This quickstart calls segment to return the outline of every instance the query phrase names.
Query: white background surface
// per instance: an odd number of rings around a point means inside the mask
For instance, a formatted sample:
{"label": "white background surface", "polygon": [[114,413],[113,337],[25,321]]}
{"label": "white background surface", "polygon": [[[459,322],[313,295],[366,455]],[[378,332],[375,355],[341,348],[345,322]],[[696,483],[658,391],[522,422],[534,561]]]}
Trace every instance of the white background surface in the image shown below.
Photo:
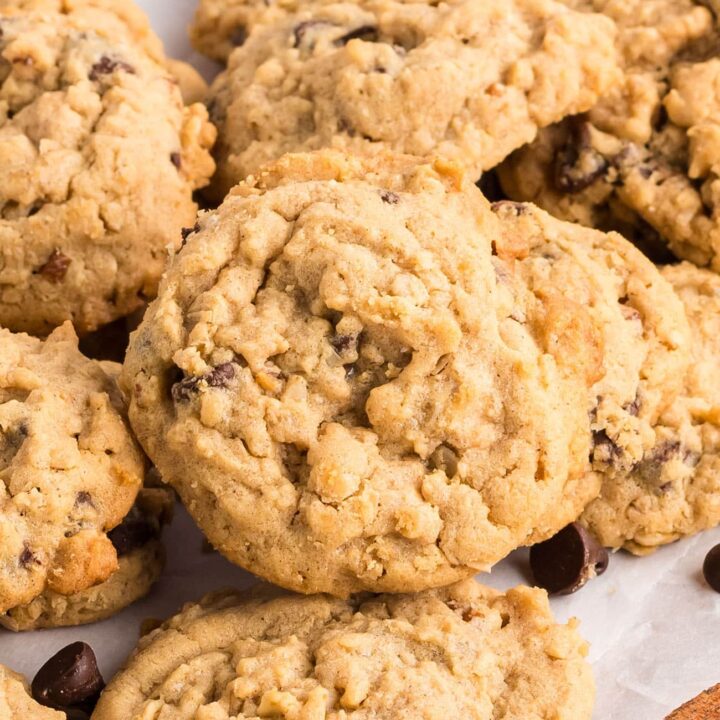
{"label": "white background surface", "polygon": [[[612,556],[608,571],[573,596],[552,599],[552,606],[559,621],[574,615],[582,620],[581,632],[589,640],[598,689],[596,720],[661,720],[670,710],[720,680],[720,595],[707,588],[700,571],[706,551],[720,540],[720,529],[662,549],[650,557],[640,559],[621,553]],[[84,640],[94,647],[105,679],[109,679],[135,645],[141,620],[148,617],[165,618],[181,605],[223,585],[248,586],[253,578],[216,555],[201,553],[201,535],[181,508],[166,536],[169,558],[164,577],[149,597],[112,619],[92,626],[18,635],[0,630],[0,662],[32,677],[42,663],[58,649],[75,640]],[[194,7],[194,0],[140,0],[173,56],[188,59],[208,73],[212,65],[191,52],[186,39],[186,28]],[[527,551],[519,551],[495,568],[491,576],[480,576],[482,581],[500,588],[531,580],[527,570]]]}

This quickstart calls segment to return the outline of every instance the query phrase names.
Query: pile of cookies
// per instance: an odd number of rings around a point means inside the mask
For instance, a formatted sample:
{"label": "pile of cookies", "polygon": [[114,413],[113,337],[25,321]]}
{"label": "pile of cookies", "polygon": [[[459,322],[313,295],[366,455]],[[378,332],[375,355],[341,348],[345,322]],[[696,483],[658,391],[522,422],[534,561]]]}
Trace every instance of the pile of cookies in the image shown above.
{"label": "pile of cookies", "polygon": [[[555,624],[546,594],[574,592],[608,567],[608,548],[642,554],[720,523],[720,41],[713,3],[678,0],[201,0],[190,34],[196,48],[226,66],[209,88],[191,67],[168,58],[141,11],[125,0],[0,0],[0,625],[15,631],[83,624],[109,617],[148,592],[163,569],[162,528],[171,521],[175,492],[216,551],[268,582],[247,593],[219,589],[148,632],[106,690],[90,646],[75,642],[49,661],[31,684],[0,666],[0,718],[382,720],[449,717],[589,720],[595,688],[577,622]],[[471,578],[526,545],[538,588],[519,587],[499,594]],[[708,579],[720,588],[720,554],[706,563]]]}

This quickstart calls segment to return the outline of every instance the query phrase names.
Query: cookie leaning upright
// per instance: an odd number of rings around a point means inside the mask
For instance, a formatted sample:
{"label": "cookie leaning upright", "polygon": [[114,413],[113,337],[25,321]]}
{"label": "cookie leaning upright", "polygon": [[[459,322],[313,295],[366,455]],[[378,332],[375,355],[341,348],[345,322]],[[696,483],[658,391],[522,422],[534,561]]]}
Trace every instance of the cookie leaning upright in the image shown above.
{"label": "cookie leaning upright", "polygon": [[0,717],[10,720],[66,720],[66,714],[43,706],[34,701],[30,694],[29,687],[23,677],[0,664]]}
{"label": "cookie leaning upright", "polygon": [[179,89],[167,71],[132,43],[93,32],[69,15],[14,12],[0,17],[0,166],[0,326],[44,335],[69,318],[81,334],[129,313],[155,294],[169,246],[179,245],[181,227],[193,223],[196,209],[192,191],[206,183],[214,167],[208,151],[215,135],[202,105],[184,107]]}
{"label": "cookie leaning upright", "polygon": [[444,589],[415,595],[373,596],[343,601],[324,596],[302,597],[277,593],[267,588],[244,594],[228,591],[209,595],[198,604],[188,606],[153,633],[141,639],[138,649],[104,692],[93,715],[94,720],[138,720],[149,717],[162,717],[180,705],[188,716],[222,720],[263,717],[391,720],[397,718],[472,718],[476,720],[546,718],[590,719],[595,691],[585,643],[577,634],[577,620],[560,626],[553,619],[544,591],[519,586],[503,594],[469,580]]}
{"label": "cookie leaning upright", "polygon": [[290,156],[265,172],[256,184],[239,184],[216,212],[204,215],[165,274],[159,295],[131,340],[121,381],[129,396],[131,424],[165,481],[173,485],[213,545],[233,561],[278,584],[304,592],[327,591],[341,596],[362,589],[409,591],[447,583],[485,569],[536,534],[554,534],[594,496],[580,490],[568,517],[555,509],[566,490],[585,470],[588,455],[587,372],[573,362],[589,348],[563,346],[563,333],[584,322],[582,307],[577,322],[546,320],[544,310],[491,252],[500,233],[495,216],[478,190],[449,166],[393,156],[365,162],[328,151],[314,155]]}
{"label": "cookie leaning upright", "polygon": [[600,497],[587,508],[582,519],[606,545],[625,548],[636,554],[646,554],[662,545],[720,524],[720,386],[720,276],[684,263],[662,269],[662,276],[672,284],[684,304],[692,331],[692,362],[682,376],[684,386],[681,395],[667,407],[655,424],[655,441],[639,462],[626,475],[605,479]]}
{"label": "cookie leaning upright", "polygon": [[216,155],[219,167],[212,190],[219,199],[237,182],[286,152],[307,151],[329,146],[362,153],[379,148],[423,156],[437,155],[465,162],[476,180],[482,170],[495,166],[512,151],[535,138],[537,129],[589,108],[618,78],[613,22],[604,17],[575,12],[552,0],[454,0],[442,3],[389,0],[365,0],[355,3],[309,3],[294,13],[276,13],[275,20],[252,27],[243,45],[232,53],[227,70],[215,81],[210,94],[211,117],[220,130]]}
{"label": "cookie leaning upright", "polygon": [[67,596],[104,580],[117,569],[117,554],[107,533],[128,515],[144,477],[144,458],[125,424],[124,405],[116,385],[98,363],[83,357],[77,349],[77,339],[69,324],[58,329],[45,341],[0,329],[0,613],[30,601],[48,589]]}

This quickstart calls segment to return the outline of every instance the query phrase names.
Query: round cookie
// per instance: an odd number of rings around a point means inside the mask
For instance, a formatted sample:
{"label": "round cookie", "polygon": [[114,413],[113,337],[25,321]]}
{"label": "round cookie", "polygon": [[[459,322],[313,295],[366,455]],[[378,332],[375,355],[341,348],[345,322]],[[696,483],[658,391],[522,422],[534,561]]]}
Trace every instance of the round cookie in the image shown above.
{"label": "round cookie", "polygon": [[127,515],[143,482],[145,459],[126,426],[124,403],[113,380],[99,363],[84,358],[77,349],[77,339],[69,323],[55,330],[46,341],[0,329],[0,613],[33,600],[47,589],[67,596],[101,582],[117,570],[117,555],[107,533]]}
{"label": "round cookie", "polygon": [[684,303],[692,331],[692,363],[683,375],[685,385],[683,394],[668,406],[655,426],[655,444],[626,476],[605,479],[600,497],[587,508],[582,519],[606,546],[625,548],[636,554],[647,554],[661,545],[715,526],[720,522],[720,390],[717,379],[720,375],[720,276],[684,263],[662,269],[662,274],[673,286]]}
{"label": "round cookie", "polygon": [[122,523],[107,534],[118,555],[118,569],[104,582],[68,596],[47,590],[27,604],[13,608],[5,615],[0,615],[0,624],[9,630],[16,631],[84,625],[108,618],[146,595],[161,575],[165,561],[165,550],[160,538],[163,526],[172,518],[174,495],[170,490],[158,488],[146,488],[141,491],[135,504]]}
{"label": "round cookie", "polygon": [[[718,270],[720,245],[720,182],[716,173],[720,149],[716,138],[720,127],[720,105],[717,101],[720,72],[719,41],[709,11],[696,3],[680,2],[673,8],[684,17],[666,19],[677,31],[666,33],[670,43],[658,38],[656,28],[646,27],[644,33],[620,25],[627,47],[638,55],[628,67],[622,98],[612,93],[587,115],[572,119],[543,131],[534,143],[518,152],[498,171],[504,189],[512,199],[531,200],[558,216],[595,227],[619,229],[659,261],[668,261],[669,251],[696,264]],[[664,0],[636,1],[628,6],[645,5],[662,13],[668,8]]]}
{"label": "round cookie", "polygon": [[216,212],[204,215],[168,268],[160,292],[131,340],[122,375],[132,425],[164,480],[174,486],[214,547],[233,561],[274,583],[307,593],[325,591],[342,596],[363,589],[399,592],[445,584],[485,569],[533,537],[554,535],[573,513],[556,510],[560,499],[571,493],[578,513],[595,490],[576,483],[586,471],[589,433],[586,409],[588,347],[581,341],[588,318],[580,305],[552,317],[490,250],[500,236],[499,222],[478,190],[452,166],[391,156],[364,161],[328,151],[290,157],[263,173],[257,184],[239,184]]}
{"label": "round cookie", "polygon": [[0,717],[10,720],[66,720],[66,714],[43,706],[35,702],[30,694],[28,685],[23,677],[0,664]]}
{"label": "round cookie", "polygon": [[293,13],[281,13],[275,22],[257,25],[230,58],[228,68],[211,86],[209,108],[220,134],[217,147],[218,173],[213,182],[213,195],[220,199],[236,183],[286,152],[308,151],[330,146],[355,152],[389,149],[421,156],[440,156],[464,162],[475,178],[504,159],[510,152],[535,138],[537,129],[589,108],[618,78],[613,23],[602,16],[575,12],[552,0],[457,0],[442,3],[365,0],[359,3],[312,3]]}
{"label": "round cookie", "polygon": [[654,447],[656,440],[653,428],[661,412],[683,389],[684,379],[691,361],[691,334],[682,302],[654,265],[631,244],[615,232],[608,234],[558,220],[531,204],[503,201],[492,206],[502,221],[504,239],[495,245],[499,256],[513,260],[524,281],[534,293],[559,305],[575,303],[588,309],[602,343],[602,368],[590,390],[587,409],[591,419],[593,469],[608,477],[625,474]]}
{"label": "round cookie", "polygon": [[81,334],[130,313],[155,293],[169,245],[179,246],[181,228],[194,222],[196,206],[192,199],[193,189],[204,185],[214,169],[208,150],[215,136],[203,106],[184,107],[177,85],[164,69],[133,45],[107,39],[83,27],[68,14],[0,14],[0,167],[0,325],[43,336],[69,318]]}
{"label": "round cookie", "polygon": [[576,619],[563,626],[555,624],[544,591],[520,586],[503,594],[469,580],[450,587],[417,595],[373,596],[344,601],[322,596],[306,597],[279,595],[266,588],[247,595],[228,590],[208,596],[198,604],[189,606],[141,641],[134,655],[104,691],[93,715],[94,720],[133,720],[164,715],[166,708],[182,706],[188,716],[223,720],[261,717],[390,720],[397,718],[460,718],[520,720],[555,717],[589,720],[595,696],[586,643],[578,636]]}

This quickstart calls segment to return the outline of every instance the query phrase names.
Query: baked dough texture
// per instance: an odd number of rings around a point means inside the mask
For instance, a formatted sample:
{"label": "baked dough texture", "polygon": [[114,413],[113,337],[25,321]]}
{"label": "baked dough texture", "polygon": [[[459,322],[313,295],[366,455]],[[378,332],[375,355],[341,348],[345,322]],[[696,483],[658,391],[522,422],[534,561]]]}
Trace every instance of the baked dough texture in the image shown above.
{"label": "baked dough texture", "polygon": [[174,487],[212,544],[233,561],[277,584],[306,593],[324,591],[343,596],[362,589],[400,592],[447,584],[489,567],[518,546],[553,534],[576,516],[597,490],[585,481],[590,433],[586,398],[596,363],[587,357],[597,349],[586,309],[569,303],[555,308],[528,292],[509,264],[491,253],[502,235],[498,219],[477,189],[452,165],[394,156],[364,160],[326,151],[289,157],[262,173],[257,182],[238,185],[216,212],[204,214],[168,268],[159,295],[132,337],[122,376],[134,429],[164,480]]}
{"label": "baked dough texture", "polygon": [[585,644],[577,634],[575,619],[567,625],[555,625],[543,590],[519,587],[502,594],[470,580],[444,589],[414,595],[372,596],[345,601],[323,597],[275,596],[267,589],[248,596],[231,591],[210,595],[196,605],[191,605],[141,641],[136,652],[104,692],[93,716],[94,720],[150,720],[154,718],[232,720],[274,717],[286,720],[388,720],[392,718],[456,718],[522,720],[589,720],[595,692]]}
{"label": "baked dough texture", "polygon": [[0,664],[0,717],[10,720],[66,720],[66,714],[37,704],[31,697],[28,685],[23,677]]}

